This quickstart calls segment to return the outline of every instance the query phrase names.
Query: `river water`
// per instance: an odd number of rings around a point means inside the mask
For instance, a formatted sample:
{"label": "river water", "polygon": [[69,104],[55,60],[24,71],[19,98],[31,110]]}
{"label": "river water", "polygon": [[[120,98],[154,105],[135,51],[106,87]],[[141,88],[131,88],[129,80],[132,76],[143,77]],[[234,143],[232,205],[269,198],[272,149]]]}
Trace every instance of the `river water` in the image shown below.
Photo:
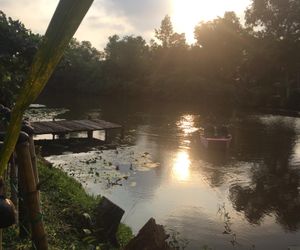
{"label": "river water", "polygon": [[[239,111],[232,107],[215,107],[211,105],[189,105],[181,103],[142,102],[73,98],[67,100],[63,98],[46,99],[42,98],[38,101],[48,107],[31,110],[31,116],[46,119],[54,117],[58,119],[81,119],[89,117],[102,119],[121,124],[125,127],[125,140],[116,148],[106,150],[94,148],[86,152],[74,153],[69,148],[63,148],[63,154],[47,156],[48,160],[80,181],[90,194],[106,196],[125,210],[123,222],[131,226],[135,234],[150,217],[154,217],[159,224],[163,224],[172,235],[176,235],[182,248],[191,249],[296,249],[300,244],[299,230],[300,224],[300,119],[296,118]],[[233,138],[229,151],[225,154],[204,151],[199,145],[196,131],[209,120],[228,125]]]}

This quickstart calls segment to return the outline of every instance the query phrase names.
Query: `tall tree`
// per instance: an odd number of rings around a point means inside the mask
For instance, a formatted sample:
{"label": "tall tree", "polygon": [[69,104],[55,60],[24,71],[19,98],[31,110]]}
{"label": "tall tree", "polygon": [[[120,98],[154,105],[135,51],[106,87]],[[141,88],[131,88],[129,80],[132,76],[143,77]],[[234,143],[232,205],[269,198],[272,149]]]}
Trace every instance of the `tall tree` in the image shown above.
{"label": "tall tree", "polygon": [[186,38],[184,33],[179,34],[179,33],[174,32],[173,27],[170,16],[166,15],[162,21],[159,29],[155,29],[155,38],[156,38],[160,41],[163,48],[180,47],[185,47],[186,45]]}
{"label": "tall tree", "polygon": [[163,47],[166,48],[170,47],[173,34],[173,27],[170,16],[166,15],[162,21],[159,29],[155,29],[155,37],[161,42]]}
{"label": "tall tree", "polygon": [[[289,101],[291,94],[297,93],[300,85],[300,75],[298,70],[300,66],[300,0],[253,0],[251,5],[246,12],[246,24],[256,30],[258,35],[264,43],[267,43],[269,48],[272,48],[272,59],[274,66],[273,68],[276,68],[277,77],[272,79],[273,83],[277,82],[281,85],[284,85],[285,91],[284,98]],[[300,97],[300,93],[298,93],[298,97]]]}
{"label": "tall tree", "polygon": [[53,75],[51,80],[47,86],[48,90],[56,91],[59,89],[63,88],[67,89],[71,92],[76,91],[83,93],[87,93],[96,92],[99,78],[99,76],[101,73],[101,66],[104,59],[104,53],[99,51],[95,48],[92,45],[89,41],[84,41],[80,42],[73,38],[70,43],[64,55],[63,59],[60,63],[57,69]]}
{"label": "tall tree", "polygon": [[114,89],[113,81],[121,88],[121,84],[124,88],[124,83],[131,84],[136,81],[141,81],[145,73],[148,68],[147,62],[149,58],[149,48],[144,39],[140,36],[126,36],[121,39],[119,36],[115,35],[110,37],[109,36],[109,41],[104,49],[106,57],[106,60],[104,64],[105,77],[107,81],[111,83],[110,87]]}
{"label": "tall tree", "polygon": [[246,22],[249,26],[254,27],[258,27],[261,31],[262,34],[272,36],[277,40],[291,39],[295,41],[300,39],[300,0],[252,0],[251,6],[247,9],[246,14]]}
{"label": "tall tree", "polygon": [[237,17],[234,12],[226,12],[223,18],[219,17],[216,19],[205,23],[203,22],[196,26],[195,31],[196,44],[201,47],[202,55],[205,59],[205,64],[203,66],[210,75],[219,77],[224,80],[233,81],[237,76],[238,70],[242,60],[245,49],[245,45],[244,40],[245,32]]}
{"label": "tall tree", "polygon": [[25,28],[25,27],[20,21],[5,17],[7,16],[4,13],[0,11],[0,102],[7,105],[11,105],[21,85],[24,80],[26,70],[28,69],[33,57],[40,39],[39,35],[34,35],[31,31]]}

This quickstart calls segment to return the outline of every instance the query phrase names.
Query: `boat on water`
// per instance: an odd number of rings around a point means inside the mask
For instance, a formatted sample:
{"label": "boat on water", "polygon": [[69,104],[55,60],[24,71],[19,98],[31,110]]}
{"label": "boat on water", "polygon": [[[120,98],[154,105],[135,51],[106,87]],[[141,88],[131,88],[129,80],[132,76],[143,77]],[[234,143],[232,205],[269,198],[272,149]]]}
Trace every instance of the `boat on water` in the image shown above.
{"label": "boat on water", "polygon": [[203,129],[201,134],[200,135],[200,141],[203,147],[207,149],[229,149],[232,138],[232,135],[228,133],[228,130],[226,126],[218,127],[210,126],[204,129]]}

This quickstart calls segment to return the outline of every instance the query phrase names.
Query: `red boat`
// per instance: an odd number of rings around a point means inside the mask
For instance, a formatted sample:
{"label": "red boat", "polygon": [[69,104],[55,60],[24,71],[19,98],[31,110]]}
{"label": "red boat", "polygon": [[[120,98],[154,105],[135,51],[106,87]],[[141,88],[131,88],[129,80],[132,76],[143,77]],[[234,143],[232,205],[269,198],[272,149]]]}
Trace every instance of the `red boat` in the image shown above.
{"label": "red boat", "polygon": [[229,135],[226,137],[205,137],[204,135],[200,135],[200,139],[201,143],[205,148],[210,148],[208,149],[215,148],[219,148],[228,149],[230,145],[231,139],[232,141],[232,137],[233,136]]}
{"label": "red boat", "polygon": [[213,127],[211,126],[204,130],[202,134],[200,134],[200,139],[201,143],[205,148],[210,149],[228,149],[230,145],[232,138],[231,134],[228,133],[227,127],[223,126],[219,128]]}

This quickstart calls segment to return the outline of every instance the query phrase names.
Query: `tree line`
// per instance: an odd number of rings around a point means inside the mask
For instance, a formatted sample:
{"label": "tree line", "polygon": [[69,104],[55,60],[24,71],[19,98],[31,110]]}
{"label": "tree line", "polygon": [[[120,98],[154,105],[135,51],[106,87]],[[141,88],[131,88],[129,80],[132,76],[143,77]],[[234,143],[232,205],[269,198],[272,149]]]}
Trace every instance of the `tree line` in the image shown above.
{"label": "tree line", "polygon": [[[96,50],[89,41],[78,42],[75,38],[71,42],[59,66],[52,77],[47,87],[46,93],[58,91],[96,95],[123,96],[130,98],[146,98],[167,100],[228,102],[241,105],[252,106],[299,109],[300,105],[300,0],[253,0],[245,12],[245,24],[242,23],[234,12],[226,12],[223,16],[207,22],[201,22],[196,26],[194,31],[196,42],[188,46],[184,33],[180,34],[174,31],[170,16],[165,16],[160,25],[155,31],[155,36],[148,44],[142,36],[122,36],[114,35],[110,37],[103,51]],[[23,23],[8,18],[1,11],[0,18],[0,99],[2,103],[12,103],[15,95],[22,84],[25,75],[39,42],[43,37],[33,33],[24,27]]]}

